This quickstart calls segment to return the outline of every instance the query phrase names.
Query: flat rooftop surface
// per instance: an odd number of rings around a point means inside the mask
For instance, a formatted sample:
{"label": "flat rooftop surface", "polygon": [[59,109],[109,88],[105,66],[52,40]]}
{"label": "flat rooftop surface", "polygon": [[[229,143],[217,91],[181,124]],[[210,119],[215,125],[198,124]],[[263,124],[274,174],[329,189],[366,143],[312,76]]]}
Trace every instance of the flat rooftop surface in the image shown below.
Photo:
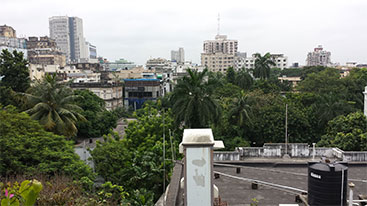
{"label": "flat rooftop surface", "polygon": [[[214,179],[214,184],[218,187],[220,196],[222,200],[227,202],[231,206],[250,206],[253,198],[257,198],[259,206],[263,206],[285,204],[295,204],[304,205],[301,203],[296,203],[295,200],[296,194],[287,191],[283,191],[265,186],[259,185],[257,190],[251,189],[251,182],[236,179],[222,175],[221,174],[219,179]],[[241,168],[241,173],[237,174],[236,171],[236,167],[218,166],[214,165],[214,171],[223,173],[234,176],[258,180],[296,188],[307,191],[308,184],[307,173],[308,170],[307,165],[303,160],[303,164],[291,164],[281,163],[279,164],[252,162],[249,165],[248,162],[243,164],[244,168]],[[354,199],[358,199],[358,195],[361,194],[367,195],[367,164],[352,164],[348,166],[348,182],[352,182],[355,184],[354,195]],[[347,197],[350,196],[348,192]],[[365,182],[359,181],[364,180]]]}

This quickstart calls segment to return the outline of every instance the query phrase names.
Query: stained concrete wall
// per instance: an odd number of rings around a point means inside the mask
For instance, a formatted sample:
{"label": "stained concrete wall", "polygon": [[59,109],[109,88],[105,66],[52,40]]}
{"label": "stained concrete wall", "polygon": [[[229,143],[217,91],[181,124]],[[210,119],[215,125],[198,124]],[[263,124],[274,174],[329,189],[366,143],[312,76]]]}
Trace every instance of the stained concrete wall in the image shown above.
{"label": "stained concrete wall", "polygon": [[343,152],[343,161],[350,161],[363,162],[367,162],[367,152],[363,151],[361,152],[357,152],[351,151],[353,152]]}
{"label": "stained concrete wall", "polygon": [[216,161],[236,161],[240,160],[240,153],[238,152],[227,152],[215,151],[217,152],[213,152],[213,160]]}
{"label": "stained concrete wall", "polygon": [[[282,157],[285,153],[285,145],[281,143],[269,143],[271,144],[266,144],[262,147],[238,147],[232,152],[214,152],[214,161],[225,161],[242,160],[248,158],[278,158]],[[367,152],[361,152],[357,151],[349,152],[344,151],[337,148],[333,148],[315,147],[315,157],[320,157],[337,158],[341,160],[348,161],[352,161],[367,162]],[[288,153],[291,157],[296,158],[312,158],[313,154],[313,148],[307,144],[303,143],[293,143],[288,145]]]}

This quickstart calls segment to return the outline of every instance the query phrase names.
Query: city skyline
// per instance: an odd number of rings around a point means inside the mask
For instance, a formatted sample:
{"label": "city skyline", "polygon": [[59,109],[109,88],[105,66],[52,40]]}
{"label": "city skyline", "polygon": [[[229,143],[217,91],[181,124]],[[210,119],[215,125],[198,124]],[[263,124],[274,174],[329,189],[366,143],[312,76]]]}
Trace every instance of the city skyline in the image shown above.
{"label": "city skyline", "polygon": [[17,32],[17,36],[49,36],[48,18],[52,16],[75,16],[83,19],[84,29],[84,36],[98,48],[98,54],[112,61],[123,58],[141,65],[151,57],[155,58],[159,57],[170,59],[170,51],[179,47],[184,47],[186,59],[200,64],[200,55],[203,51],[202,46],[204,41],[213,39],[217,33],[217,16],[220,12],[220,34],[227,35],[229,39],[238,40],[238,51],[245,52],[249,55],[256,52],[284,53],[288,57],[289,63],[298,62],[302,65],[305,65],[307,54],[320,44],[327,50],[331,52],[331,62],[344,64],[349,61],[354,61],[361,63],[367,63],[367,53],[363,51],[367,38],[364,34],[367,23],[363,19],[363,13],[367,6],[367,2],[355,0],[347,2],[341,1],[282,1],[237,2],[233,1],[202,1],[198,2],[192,1],[173,3],[169,1],[149,1],[131,2],[105,1],[103,5],[98,1],[55,1],[51,2],[40,0],[30,2],[20,0],[14,1],[6,0],[1,3],[5,11],[0,14],[1,24],[12,26]]}

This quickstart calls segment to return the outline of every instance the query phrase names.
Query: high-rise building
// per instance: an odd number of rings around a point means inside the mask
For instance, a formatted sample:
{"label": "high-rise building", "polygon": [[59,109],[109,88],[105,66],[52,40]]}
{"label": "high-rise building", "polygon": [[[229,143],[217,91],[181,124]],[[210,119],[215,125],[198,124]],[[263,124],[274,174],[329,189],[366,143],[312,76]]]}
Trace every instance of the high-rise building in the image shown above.
{"label": "high-rise building", "polygon": [[323,50],[322,44],[317,47],[313,49],[315,50],[313,52],[309,52],[307,56],[306,63],[307,66],[326,66],[331,65],[331,61],[330,56],[331,58],[331,52],[330,52]]}
{"label": "high-rise building", "polygon": [[77,17],[59,16],[54,16],[49,19],[50,38],[55,39],[58,46],[65,55],[68,62],[77,62],[83,59],[87,59],[87,52],[85,40],[83,34],[83,24],[82,19]]}
{"label": "high-rise building", "polygon": [[174,50],[171,50],[171,62],[177,62],[178,60],[178,51]]}
{"label": "high-rise building", "polygon": [[180,64],[183,64],[185,61],[185,55],[184,50],[183,48],[179,48],[179,50],[175,51],[177,50],[172,50],[171,53],[171,62],[176,62]]}
{"label": "high-rise building", "polygon": [[215,36],[215,40],[208,40],[204,41],[203,48],[203,52],[201,55],[201,64],[206,67],[211,71],[216,72],[225,72],[230,67],[236,67],[236,56],[238,48],[238,40],[229,40],[226,35],[219,35],[219,34]]}
{"label": "high-rise building", "polygon": [[178,53],[178,63],[184,63],[185,61],[185,56],[184,49],[183,48],[179,48]]}

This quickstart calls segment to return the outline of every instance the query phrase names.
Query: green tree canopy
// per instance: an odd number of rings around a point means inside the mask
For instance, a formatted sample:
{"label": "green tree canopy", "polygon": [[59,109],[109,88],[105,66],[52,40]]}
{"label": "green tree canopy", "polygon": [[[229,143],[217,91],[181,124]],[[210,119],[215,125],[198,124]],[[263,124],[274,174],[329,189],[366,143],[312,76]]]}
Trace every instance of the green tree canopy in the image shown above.
{"label": "green tree canopy", "polygon": [[363,110],[364,101],[363,103],[364,96],[362,93],[364,90],[365,86],[367,86],[367,68],[353,68],[350,72],[349,76],[345,77],[343,80],[345,86],[347,90],[346,96],[347,100],[352,102],[355,103],[355,108],[359,110]]}
{"label": "green tree canopy", "polygon": [[77,122],[78,133],[78,137],[83,138],[87,138],[100,137],[104,135],[104,134],[108,134],[110,130],[116,127],[117,120],[117,116],[112,112],[108,111],[104,108],[105,104],[104,100],[100,98],[92,92],[88,90],[76,90],[73,95],[84,97],[76,99],[76,104],[80,106],[84,110],[80,112],[88,121],[81,121]]}
{"label": "green tree canopy", "polygon": [[317,94],[322,95],[332,93],[335,95],[343,96],[347,91],[343,83],[343,79],[340,79],[340,71],[334,68],[327,68],[317,73],[311,73],[302,81],[298,84],[297,89],[302,92],[313,92]]}
{"label": "green tree canopy", "polygon": [[[131,194],[138,189],[145,189],[149,191],[144,194],[147,198],[153,194],[156,200],[160,196],[163,186],[163,132],[166,138],[166,160],[172,156],[169,135],[169,130],[173,131],[173,120],[169,111],[163,112],[156,109],[150,104],[146,104],[138,116],[134,115],[138,120],[130,122],[126,130],[126,134],[124,138],[120,140],[116,135],[115,138],[110,137],[106,142],[98,144],[96,148],[91,153],[95,163],[96,171],[107,180],[123,186]],[[166,181],[168,182],[169,178],[168,174],[172,165],[172,161],[166,161]],[[177,147],[177,141],[173,139],[173,146]]]}
{"label": "green tree canopy", "polygon": [[86,121],[84,117],[81,113],[82,109],[74,103],[77,99],[82,97],[73,94],[72,90],[61,84],[56,81],[56,76],[46,75],[42,81],[38,80],[34,86],[29,89],[25,95],[27,99],[27,103],[30,108],[26,112],[31,115],[31,118],[40,122],[40,124],[44,126],[46,130],[69,137],[73,137],[77,134],[77,130],[76,123],[79,121]]}
{"label": "green tree canopy", "polygon": [[74,152],[72,142],[66,141],[64,137],[45,131],[41,125],[36,121],[32,120],[26,113],[18,113],[13,106],[8,106],[4,108],[0,106],[0,175],[3,176],[18,174],[24,174],[28,175],[37,174],[46,174],[63,173],[72,176],[77,179],[85,176],[92,177],[91,169],[79,159],[78,155]]}
{"label": "green tree canopy", "polygon": [[3,50],[0,56],[0,77],[3,76],[0,81],[0,86],[10,87],[14,92],[25,92],[30,86],[30,82],[28,66],[28,61],[23,57],[23,53],[15,50],[11,53],[7,50]]}
{"label": "green tree canopy", "polygon": [[245,90],[250,90],[252,86],[254,81],[253,80],[252,76],[243,68],[241,70],[236,73],[235,82],[236,85]]}
{"label": "green tree canopy", "polygon": [[234,67],[229,67],[227,70],[226,74],[226,78],[227,82],[234,84],[235,83],[235,79],[236,73],[233,68]]}
{"label": "green tree canopy", "polygon": [[345,116],[342,115],[335,118],[328,123],[327,133],[323,136],[321,140],[318,144],[319,146],[332,147],[337,147],[343,150],[352,151],[363,151],[367,150],[367,120],[363,113],[359,112],[351,113]]}

